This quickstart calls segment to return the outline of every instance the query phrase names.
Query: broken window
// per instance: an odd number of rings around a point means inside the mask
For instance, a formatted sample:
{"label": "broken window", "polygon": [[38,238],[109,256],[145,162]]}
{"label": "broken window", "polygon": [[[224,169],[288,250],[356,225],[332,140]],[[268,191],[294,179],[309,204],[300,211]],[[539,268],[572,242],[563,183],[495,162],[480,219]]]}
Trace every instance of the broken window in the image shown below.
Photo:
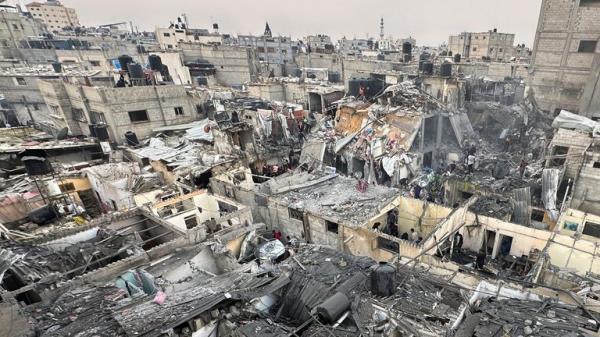
{"label": "broken window", "polygon": [[90,61],[91,66],[97,67],[101,65],[101,62],[99,61]]}
{"label": "broken window", "polygon": [[78,108],[73,108],[72,111],[72,116],[73,120],[83,122],[87,122],[85,115],[83,110]]}
{"label": "broken window", "polygon": [[534,209],[532,209],[531,216],[531,220],[539,222],[543,222],[545,214],[545,212],[540,210]]}
{"label": "broken window", "polygon": [[328,221],[326,219],[325,224],[326,222],[326,227],[327,231],[333,233],[338,234],[339,226],[338,224],[330,221]]}
{"label": "broken window", "polygon": [[294,219],[302,221],[303,219],[303,213],[300,211],[295,209],[289,208],[288,207],[289,213],[289,217],[292,219]]}
{"label": "broken window", "polygon": [[65,182],[67,183],[60,184],[59,187],[62,193],[63,191],[63,193],[75,191],[75,187],[74,183],[70,182]]}
{"label": "broken window", "polygon": [[183,116],[184,114],[184,112],[183,107],[175,107],[174,109],[176,117],[177,116]]}
{"label": "broken window", "polygon": [[477,51],[477,47],[473,47],[473,51]]}
{"label": "broken window", "polygon": [[592,236],[598,238],[600,238],[600,224],[595,223],[591,222],[585,222],[583,230],[583,234]]}
{"label": "broken window", "polygon": [[186,226],[187,229],[191,229],[197,226],[198,224],[197,220],[196,215],[191,215],[184,218],[184,222]]}
{"label": "broken window", "polygon": [[91,114],[91,122],[94,124],[106,124],[106,122],[105,117],[103,113],[92,111]]}
{"label": "broken window", "polygon": [[27,85],[27,83],[24,77],[15,77],[15,80],[16,84],[22,86]]}
{"label": "broken window", "polygon": [[128,112],[131,122],[140,122],[149,121],[147,110],[137,110],[135,111],[130,111]]}
{"label": "broken window", "polygon": [[379,249],[382,249],[397,254],[399,251],[399,245],[397,242],[387,239],[383,237],[378,237],[377,240],[377,244]]}
{"label": "broken window", "polygon": [[582,7],[600,7],[600,0],[580,0],[580,2],[579,6]]}
{"label": "broken window", "polygon": [[597,161],[593,163],[593,168],[600,168],[600,162]]}
{"label": "broken window", "polygon": [[170,33],[163,33],[163,36],[166,37],[170,37]]}
{"label": "broken window", "polygon": [[597,45],[597,41],[585,40],[581,40],[579,44],[578,52],[581,53],[594,53],[596,49]]}
{"label": "broken window", "polygon": [[570,148],[563,146],[554,146],[552,153],[552,159],[549,166],[551,167],[562,166],[565,164],[567,153],[568,155],[569,149]]}

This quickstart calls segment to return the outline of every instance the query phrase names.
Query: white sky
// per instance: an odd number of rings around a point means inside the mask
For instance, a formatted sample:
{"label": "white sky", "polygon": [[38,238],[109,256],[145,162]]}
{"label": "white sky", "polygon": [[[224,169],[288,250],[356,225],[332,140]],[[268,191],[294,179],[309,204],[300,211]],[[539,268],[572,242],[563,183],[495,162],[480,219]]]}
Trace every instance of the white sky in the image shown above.
{"label": "white sky", "polygon": [[516,33],[515,43],[525,43],[532,47],[542,0],[303,0],[299,1],[279,0],[62,0],[63,4],[77,9],[82,25],[97,25],[131,20],[142,30],[152,30],[157,26],[166,26],[182,13],[186,13],[192,28],[211,28],[213,22],[219,23],[221,32],[235,34],[262,33],[267,20],[270,25],[274,35],[289,35],[301,39],[304,35],[326,33],[336,40],[342,36],[351,37],[379,36],[379,17],[384,16],[386,35],[401,37],[414,36],[419,45],[437,45],[447,40],[449,35],[467,31],[486,31],[496,27],[500,32]]}

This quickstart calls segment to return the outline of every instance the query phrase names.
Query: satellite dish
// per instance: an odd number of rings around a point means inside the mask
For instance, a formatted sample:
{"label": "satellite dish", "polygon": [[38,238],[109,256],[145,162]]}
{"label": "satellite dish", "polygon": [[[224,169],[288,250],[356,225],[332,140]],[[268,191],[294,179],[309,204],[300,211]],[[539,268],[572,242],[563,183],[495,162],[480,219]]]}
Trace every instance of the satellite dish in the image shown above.
{"label": "satellite dish", "polygon": [[69,128],[65,127],[59,131],[56,135],[56,140],[63,140],[67,138],[68,134],[68,129]]}

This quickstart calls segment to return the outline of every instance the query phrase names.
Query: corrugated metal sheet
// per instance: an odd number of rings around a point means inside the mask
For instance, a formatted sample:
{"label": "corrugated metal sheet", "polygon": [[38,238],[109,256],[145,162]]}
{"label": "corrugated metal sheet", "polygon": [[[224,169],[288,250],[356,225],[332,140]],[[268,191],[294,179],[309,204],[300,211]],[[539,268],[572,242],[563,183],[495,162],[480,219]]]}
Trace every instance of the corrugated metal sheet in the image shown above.
{"label": "corrugated metal sheet", "polygon": [[548,168],[543,170],[542,179],[542,200],[546,209],[549,210],[555,210],[557,205],[557,193],[560,182],[562,178],[562,170],[555,168]]}
{"label": "corrugated metal sheet", "polygon": [[449,119],[459,144],[462,144],[466,137],[473,134],[474,130],[468,117],[466,113],[460,113],[449,116]]}
{"label": "corrugated metal sheet", "polygon": [[513,190],[514,201],[513,222],[519,224],[526,226],[530,226],[530,213],[531,199],[530,186],[522,188]]}

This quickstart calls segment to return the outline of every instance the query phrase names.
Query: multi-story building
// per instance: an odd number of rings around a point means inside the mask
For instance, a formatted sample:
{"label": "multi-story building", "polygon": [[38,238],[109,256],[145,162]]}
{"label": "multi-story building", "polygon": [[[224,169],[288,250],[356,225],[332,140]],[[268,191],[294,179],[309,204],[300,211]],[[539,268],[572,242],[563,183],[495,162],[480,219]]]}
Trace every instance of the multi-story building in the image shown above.
{"label": "multi-story building", "polygon": [[52,132],[58,130],[63,127],[62,123],[58,123],[51,117],[51,113],[43,98],[38,85],[39,80],[58,79],[75,83],[86,81],[96,86],[113,86],[112,78],[104,76],[98,76],[99,72],[91,70],[79,70],[72,67],[60,69],[57,73],[50,65],[37,65],[28,67],[19,67],[4,69],[0,70],[0,92],[4,96],[0,103],[3,107],[1,119],[13,126],[32,124],[38,125],[45,130]]}
{"label": "multi-story building", "polygon": [[27,47],[27,39],[30,37],[34,37],[38,36],[44,32],[44,27],[25,13],[23,13],[16,8],[5,7],[0,9],[0,20],[2,21],[0,25],[0,48],[18,48]]}
{"label": "multi-story building", "polygon": [[327,35],[318,34],[320,35],[312,35],[304,37],[304,43],[306,46],[307,51],[321,53],[331,53],[335,51],[335,47],[330,37]]}
{"label": "multi-story building", "polygon": [[458,35],[449,36],[448,50],[453,54],[461,54],[464,58],[479,59],[485,59],[503,61],[507,61],[516,56],[516,49],[514,46],[515,34],[499,33],[496,28],[487,32],[476,33],[472,32],[464,32]]}
{"label": "multi-story building", "polygon": [[372,38],[368,39],[358,39],[356,38],[352,39],[348,39],[344,37],[338,41],[338,49],[342,52],[346,54],[359,53],[368,50],[372,50],[374,46],[374,41]]}
{"label": "multi-story building", "polygon": [[[584,91],[586,84],[590,81],[597,81],[594,75],[594,64],[599,62],[600,54],[600,0],[543,0],[536,35],[533,51],[529,85],[540,108],[551,113],[557,113],[562,109],[568,110],[572,112],[580,112],[581,100],[585,98]],[[596,109],[586,109],[580,113],[592,118],[600,118],[600,111]]]}
{"label": "multi-story building", "polygon": [[213,45],[219,45],[223,44],[223,36],[217,33],[211,33],[208,29],[168,28],[156,28],[155,35],[161,49],[166,50],[170,50],[179,49],[178,44],[181,42],[196,44]]}
{"label": "multi-story building", "polygon": [[122,87],[118,88],[108,87],[99,87],[66,83],[59,79],[54,80],[40,80],[39,85],[43,97],[50,110],[50,116],[55,119],[56,124],[61,123],[69,129],[71,135],[91,135],[94,128],[99,127],[106,127],[111,141],[122,143],[125,139],[124,134],[129,131],[134,132],[138,138],[143,138],[151,135],[153,129],[164,126],[189,123],[202,117],[197,112],[194,98],[189,95],[184,86],[178,85],[144,86]]}
{"label": "multi-story building", "polygon": [[68,29],[81,26],[79,20],[77,13],[75,9],[66,7],[56,0],[49,0],[45,3],[39,2],[33,2],[26,5],[27,9],[35,19],[37,19],[44,23],[50,31],[59,31],[66,28]]}

